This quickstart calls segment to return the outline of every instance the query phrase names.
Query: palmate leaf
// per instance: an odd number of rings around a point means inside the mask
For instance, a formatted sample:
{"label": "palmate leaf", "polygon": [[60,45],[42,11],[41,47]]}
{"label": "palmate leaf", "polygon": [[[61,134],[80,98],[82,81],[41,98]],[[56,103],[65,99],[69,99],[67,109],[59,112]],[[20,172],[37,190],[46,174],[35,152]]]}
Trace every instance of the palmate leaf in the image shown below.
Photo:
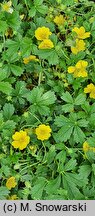
{"label": "palmate leaf", "polygon": [[49,114],[50,110],[49,105],[53,104],[55,102],[56,98],[54,92],[50,91],[48,91],[45,93],[44,94],[44,89],[42,88],[36,87],[38,88],[34,88],[31,92],[27,94],[27,100],[31,103],[29,104],[33,104],[30,107],[30,108],[32,111],[33,112],[39,112],[41,114],[45,115]]}
{"label": "palmate leaf", "polygon": [[55,125],[58,125],[56,126],[61,127],[55,136],[56,141],[67,141],[71,136],[72,134],[74,137],[74,141],[78,143],[78,142],[82,143],[84,141],[85,137],[85,135],[81,128],[82,127],[87,127],[88,123],[89,122],[84,119],[82,119],[78,120],[77,117],[78,119],[77,113],[70,113],[69,118],[67,118],[62,115],[59,115],[61,116],[55,118]]}

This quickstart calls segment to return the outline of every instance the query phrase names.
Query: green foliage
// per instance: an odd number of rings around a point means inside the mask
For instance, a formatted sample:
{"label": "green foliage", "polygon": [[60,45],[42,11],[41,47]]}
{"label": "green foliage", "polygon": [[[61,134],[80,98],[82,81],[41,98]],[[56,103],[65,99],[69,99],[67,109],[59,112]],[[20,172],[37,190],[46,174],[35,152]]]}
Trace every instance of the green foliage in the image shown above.
{"label": "green foliage", "polygon": [[45,92],[47,93],[43,93],[44,91],[44,89],[42,88],[36,87],[38,88],[34,88],[28,95],[27,93],[27,100],[31,103],[29,104],[33,104],[30,106],[30,110],[33,112],[38,112],[43,115],[47,115],[51,112],[50,111],[49,105],[53,104],[55,102],[56,98],[54,92],[50,91]]}
{"label": "green foliage", "polygon": [[[1,4],[8,3],[8,1],[2,1],[0,5],[0,199],[14,199],[13,195],[16,195],[18,200],[47,200],[66,200],[81,200],[95,200],[95,59],[95,5],[94,1],[82,0],[58,0],[54,1],[34,0],[35,1],[27,0],[12,0],[12,5],[8,8],[4,10]],[[77,38],[81,40],[80,35],[72,30],[76,27],[84,27],[86,32],[90,32],[89,37],[83,38],[85,45],[85,49],[80,51],[76,54],[73,52],[71,47],[75,47]],[[15,177],[16,186],[8,190],[6,182],[11,177]],[[42,27],[49,28],[44,32],[38,31],[38,35],[36,35],[38,27]],[[48,44],[40,50],[39,46],[43,41]],[[18,146],[24,146],[27,141],[27,146],[21,150]],[[51,40],[53,47],[48,47]],[[73,67],[70,74],[68,67]],[[77,62],[83,60],[82,64]],[[23,137],[20,136],[23,130]],[[88,84],[93,84],[89,88]],[[86,86],[88,90],[86,94]],[[87,68],[84,61],[86,61]],[[85,74],[87,71],[87,77]]]}
{"label": "green foliage", "polygon": [[6,187],[2,186],[0,188],[0,200],[2,200],[6,199],[7,195],[8,197],[9,191]]}

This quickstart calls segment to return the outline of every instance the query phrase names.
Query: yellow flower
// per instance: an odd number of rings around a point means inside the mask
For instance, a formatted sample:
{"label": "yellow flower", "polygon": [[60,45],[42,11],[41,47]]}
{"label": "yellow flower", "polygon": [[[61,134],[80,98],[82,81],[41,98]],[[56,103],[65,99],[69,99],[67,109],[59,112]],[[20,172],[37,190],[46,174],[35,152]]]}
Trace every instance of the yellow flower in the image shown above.
{"label": "yellow flower", "polygon": [[2,10],[8,12],[8,13],[12,13],[13,12],[13,8],[11,7],[12,3],[12,1],[10,1],[3,3],[2,5],[1,3]]}
{"label": "yellow flower", "polygon": [[76,32],[78,38],[81,39],[85,39],[89,37],[90,37],[90,32],[85,32],[85,29],[82,25],[79,29],[78,27],[73,28],[72,32],[73,31]]}
{"label": "yellow flower", "polygon": [[23,58],[24,65],[25,64],[27,64],[31,61],[38,61],[38,60],[35,55],[31,55],[28,57]]}
{"label": "yellow flower", "polygon": [[51,34],[52,34],[49,28],[42,26],[44,27],[41,27],[37,28],[35,32],[35,36],[37,40],[43,40],[48,39]]}
{"label": "yellow flower", "polygon": [[95,99],[95,85],[91,83],[92,84],[88,84],[87,87],[84,88],[84,93],[90,93],[90,98],[91,98]]}
{"label": "yellow flower", "polygon": [[88,152],[90,150],[90,146],[89,146],[88,142],[85,141],[83,144],[83,150],[84,152]]}
{"label": "yellow flower", "polygon": [[88,64],[88,62],[83,60],[79,60],[76,64],[77,65],[68,67],[68,73],[73,73],[74,75],[74,77],[87,77],[87,73],[86,68]]}
{"label": "yellow flower", "polygon": [[9,196],[8,199],[9,200],[17,200],[18,199],[17,195],[14,194],[14,195]]}
{"label": "yellow flower", "polygon": [[11,177],[7,179],[6,186],[10,191],[12,187],[13,189],[17,184],[15,178],[16,177]]}
{"label": "yellow flower", "polygon": [[84,87],[84,93],[90,93],[92,90],[93,92],[94,86],[95,88],[94,84],[90,83],[90,85],[89,83],[85,89]]}
{"label": "yellow flower", "polygon": [[19,148],[21,150],[25,149],[29,143],[30,141],[30,137],[28,136],[26,131],[20,130],[22,131],[16,132],[15,133],[12,137],[14,141],[12,142],[12,146],[15,148]]}
{"label": "yellow flower", "polygon": [[50,49],[54,47],[54,46],[53,42],[49,39],[46,39],[44,40],[40,43],[38,48],[41,49]]}
{"label": "yellow flower", "polygon": [[29,63],[29,59],[30,58],[27,57],[23,58],[23,60],[24,64],[28,64]]}
{"label": "yellow flower", "polygon": [[40,141],[47,140],[48,140],[51,135],[51,130],[50,126],[44,125],[46,124],[42,124],[38,126],[35,130],[35,134],[37,135],[37,139],[42,140]]}
{"label": "yellow flower", "polygon": [[78,52],[86,50],[85,49],[85,42],[82,40],[76,39],[76,42],[75,47],[71,47],[71,50],[73,54],[77,54]]}
{"label": "yellow flower", "polygon": [[60,26],[64,24],[65,20],[64,16],[62,15],[58,15],[60,16],[56,16],[54,19],[54,23],[55,21],[56,25]]}

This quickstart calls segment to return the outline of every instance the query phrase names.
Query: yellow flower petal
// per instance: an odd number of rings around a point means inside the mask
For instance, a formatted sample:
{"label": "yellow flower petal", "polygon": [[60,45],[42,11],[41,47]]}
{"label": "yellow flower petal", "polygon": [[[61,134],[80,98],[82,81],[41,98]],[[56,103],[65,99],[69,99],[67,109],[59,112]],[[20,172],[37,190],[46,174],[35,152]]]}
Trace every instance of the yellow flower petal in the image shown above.
{"label": "yellow flower petal", "polygon": [[2,10],[8,12],[8,13],[12,13],[13,12],[13,8],[11,8],[12,2],[13,1],[9,1],[7,2],[6,2],[2,4],[1,3]]}
{"label": "yellow flower petal", "polygon": [[90,93],[92,90],[93,92],[94,86],[91,82],[91,84],[88,84],[87,87],[84,88],[84,93]]}
{"label": "yellow flower petal", "polygon": [[15,178],[16,177],[11,177],[7,180],[6,185],[6,187],[10,190],[16,186],[17,184]]}
{"label": "yellow flower petal", "polygon": [[71,50],[73,54],[77,54],[78,53],[78,49],[75,47],[71,47]]}
{"label": "yellow flower petal", "polygon": [[20,148],[18,149],[22,150],[26,148],[30,141],[30,137],[28,136],[26,131],[22,131],[22,130],[19,132],[15,132],[15,133],[12,137],[14,141],[12,142],[12,146],[15,148]]}
{"label": "yellow flower petal", "polygon": [[44,40],[40,43],[38,48],[41,49],[50,49],[54,47],[54,46],[53,42],[49,39],[46,39]]}
{"label": "yellow flower petal", "polygon": [[74,66],[70,66],[69,68],[68,66],[68,73],[74,73],[75,69],[75,67]]}
{"label": "yellow flower petal", "polygon": [[37,139],[41,140],[41,141],[49,139],[49,138],[51,135],[51,130],[50,126],[49,126],[42,124],[38,126],[35,130],[35,134],[37,135]]}
{"label": "yellow flower petal", "polygon": [[43,40],[48,39],[48,37],[52,34],[49,28],[42,26],[44,27],[41,27],[37,28],[35,32],[35,36],[37,40]]}
{"label": "yellow flower petal", "polygon": [[54,19],[54,23],[55,21],[56,25],[60,26],[64,24],[65,20],[64,16],[62,15],[58,15],[60,16],[56,16]]}
{"label": "yellow flower petal", "polygon": [[78,38],[81,39],[85,39],[89,37],[90,37],[90,32],[85,32],[85,29],[82,25],[80,28],[76,27],[74,27],[72,31],[76,32]]}
{"label": "yellow flower petal", "polygon": [[84,152],[88,152],[90,150],[90,146],[89,146],[88,142],[85,141],[83,144],[83,150]]}
{"label": "yellow flower petal", "polygon": [[91,96],[89,97],[95,99],[95,89],[92,91],[91,92],[89,96]]}

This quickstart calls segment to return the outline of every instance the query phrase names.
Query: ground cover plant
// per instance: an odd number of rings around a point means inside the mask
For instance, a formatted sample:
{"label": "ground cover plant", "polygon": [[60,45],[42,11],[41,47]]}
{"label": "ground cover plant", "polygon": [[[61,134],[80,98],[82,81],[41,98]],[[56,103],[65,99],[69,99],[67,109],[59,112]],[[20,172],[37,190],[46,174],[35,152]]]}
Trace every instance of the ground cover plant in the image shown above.
{"label": "ground cover plant", "polygon": [[13,0],[11,1],[0,1],[0,199],[26,199],[30,200],[41,199],[63,200],[72,199],[95,199],[95,5],[94,1],[82,0],[33,0]]}

